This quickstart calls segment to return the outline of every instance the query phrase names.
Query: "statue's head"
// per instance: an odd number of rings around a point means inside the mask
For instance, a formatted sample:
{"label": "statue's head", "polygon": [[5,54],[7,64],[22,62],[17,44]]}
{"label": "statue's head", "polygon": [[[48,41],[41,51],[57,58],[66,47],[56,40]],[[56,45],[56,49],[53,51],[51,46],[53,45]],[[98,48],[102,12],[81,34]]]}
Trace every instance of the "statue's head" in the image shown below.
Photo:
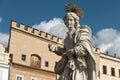
{"label": "statue's head", "polygon": [[76,28],[80,26],[79,21],[79,17],[73,12],[67,12],[63,19],[65,24],[67,27],[72,26],[74,26]]}
{"label": "statue's head", "polygon": [[68,22],[69,17],[70,18],[74,20],[71,22],[73,24],[74,22],[74,27],[76,28],[80,27],[79,21],[79,17],[82,17],[83,15],[83,10],[73,3],[68,3],[70,4],[65,5],[65,9],[66,13],[65,17],[63,19],[66,26],[69,27]]}

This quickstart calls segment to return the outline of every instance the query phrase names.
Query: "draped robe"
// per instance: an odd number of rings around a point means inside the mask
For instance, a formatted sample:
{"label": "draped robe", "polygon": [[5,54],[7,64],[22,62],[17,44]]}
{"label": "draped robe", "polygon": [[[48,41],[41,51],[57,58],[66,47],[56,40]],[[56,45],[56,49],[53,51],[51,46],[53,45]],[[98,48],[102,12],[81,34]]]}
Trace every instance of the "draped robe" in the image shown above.
{"label": "draped robe", "polygon": [[[63,57],[61,59],[55,66],[55,72],[60,75],[59,80],[96,80],[96,65],[93,53],[93,47],[91,41],[91,29],[90,31],[89,27],[84,26],[80,26],[80,28],[76,29],[76,30],[72,35],[72,36],[67,35],[64,41],[64,48],[57,47],[55,53]],[[71,51],[72,55],[70,55],[69,50],[73,50]],[[63,54],[65,53],[67,56],[64,57]]]}

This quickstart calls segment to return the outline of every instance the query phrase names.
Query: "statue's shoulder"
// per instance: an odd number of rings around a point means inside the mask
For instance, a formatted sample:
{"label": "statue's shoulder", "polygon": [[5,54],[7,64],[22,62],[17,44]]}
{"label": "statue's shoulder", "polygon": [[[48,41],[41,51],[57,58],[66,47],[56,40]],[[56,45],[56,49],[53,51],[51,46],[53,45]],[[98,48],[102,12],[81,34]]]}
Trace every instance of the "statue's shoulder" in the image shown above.
{"label": "statue's shoulder", "polygon": [[81,25],[80,28],[81,31],[85,31],[91,33],[91,30],[89,26],[85,25]]}
{"label": "statue's shoulder", "polygon": [[86,25],[81,25],[80,28],[80,35],[85,36],[89,36],[87,37],[91,38],[92,34],[90,27]]}

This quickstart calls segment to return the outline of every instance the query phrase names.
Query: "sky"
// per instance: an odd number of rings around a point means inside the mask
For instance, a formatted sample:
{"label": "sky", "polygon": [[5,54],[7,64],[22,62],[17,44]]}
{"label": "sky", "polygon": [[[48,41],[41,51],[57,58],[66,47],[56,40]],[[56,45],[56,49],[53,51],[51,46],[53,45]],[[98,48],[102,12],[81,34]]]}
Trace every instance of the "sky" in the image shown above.
{"label": "sky", "polygon": [[64,6],[69,3],[72,2],[74,3],[83,9],[84,13],[84,15],[79,21],[81,25],[87,25],[91,28],[92,32],[92,40],[94,47],[98,48],[104,53],[108,51],[110,54],[114,54],[115,52],[119,57],[120,55],[120,49],[119,51],[120,45],[119,46],[120,40],[120,27],[119,29],[120,23],[120,0],[0,0],[0,43],[5,44],[3,45],[7,46],[8,42],[10,28],[10,24],[11,20],[15,20],[18,23],[22,23],[28,26],[34,27],[45,32],[55,35],[64,39],[66,34],[67,30],[66,26],[64,24],[63,20],[62,20],[65,14]]}

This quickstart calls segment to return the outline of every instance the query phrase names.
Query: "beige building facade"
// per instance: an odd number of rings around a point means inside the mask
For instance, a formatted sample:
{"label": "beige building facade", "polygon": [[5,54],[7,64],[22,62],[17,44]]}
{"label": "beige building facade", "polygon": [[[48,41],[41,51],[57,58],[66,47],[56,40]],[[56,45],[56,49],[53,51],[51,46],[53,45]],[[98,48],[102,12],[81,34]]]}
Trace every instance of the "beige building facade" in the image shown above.
{"label": "beige building facade", "polygon": [[113,56],[106,54],[101,54],[100,57],[100,72],[101,70],[100,76],[101,80],[120,80],[120,58],[116,57],[117,56]]}
{"label": "beige building facade", "polygon": [[[61,57],[60,57],[56,55],[52,52],[50,52],[48,48],[48,44],[63,46],[62,39],[55,36],[38,30],[31,27],[26,26],[23,24],[17,24],[17,22],[13,20],[12,19],[11,24],[10,34],[8,50],[11,55],[11,59],[12,63],[10,67],[10,80],[55,80],[57,79],[57,75],[54,72],[54,66],[56,63]],[[116,57],[111,56],[104,54],[101,53],[100,49],[96,48],[94,48],[94,53],[96,61],[96,72],[99,80],[120,80],[120,59],[119,59]]]}
{"label": "beige building facade", "polygon": [[99,79],[97,80],[120,80],[120,58],[115,55],[117,54],[111,55],[107,53],[101,53],[100,49],[96,48],[95,47],[95,51],[94,49],[95,53],[94,56],[95,54],[96,63],[97,71],[97,75]]}
{"label": "beige building facade", "polygon": [[32,29],[31,27],[27,27],[25,30],[25,26],[22,24],[21,23],[18,27],[16,21],[12,21],[11,24],[10,36],[9,43],[9,53],[11,54],[12,58],[12,64],[10,68],[10,80],[56,80],[56,74],[54,72],[54,66],[56,62],[61,58],[48,50],[48,44],[58,45],[62,46],[62,39],[58,38],[55,36],[48,34],[49,33],[40,32],[36,29]]}

